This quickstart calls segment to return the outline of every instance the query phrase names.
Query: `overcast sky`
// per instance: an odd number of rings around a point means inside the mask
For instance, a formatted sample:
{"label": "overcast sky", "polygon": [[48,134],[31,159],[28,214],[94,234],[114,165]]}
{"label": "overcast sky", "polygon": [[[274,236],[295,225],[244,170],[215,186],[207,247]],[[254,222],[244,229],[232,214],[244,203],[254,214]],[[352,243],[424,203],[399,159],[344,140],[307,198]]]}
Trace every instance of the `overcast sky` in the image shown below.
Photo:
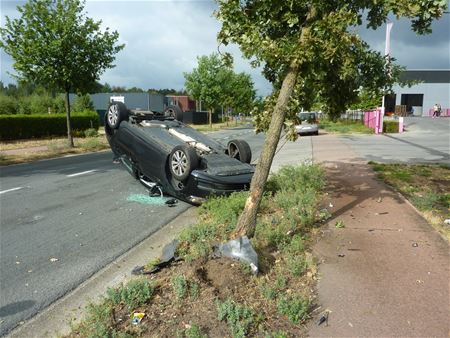
{"label": "overcast sky", "polygon": [[[86,7],[87,15],[97,20],[102,20],[103,26],[119,32],[120,42],[126,44],[126,48],[117,55],[116,67],[105,72],[101,77],[101,83],[106,82],[113,86],[140,87],[144,89],[153,88],[169,88],[180,89],[184,87],[183,72],[190,72],[197,64],[197,56],[210,54],[216,51],[218,47],[216,37],[220,25],[212,14],[216,6],[212,0],[180,1],[161,0],[123,1],[87,0]],[[450,69],[450,15],[445,14],[443,18],[433,24],[433,34],[419,37],[411,31],[408,21],[395,21],[391,36],[391,54],[402,65],[410,69]],[[259,95],[267,95],[272,88],[261,75],[259,70],[251,69],[247,61],[241,58],[239,50],[236,46],[226,49],[221,47],[220,51],[230,51],[235,57],[235,70],[247,72],[251,74]],[[375,50],[384,52],[385,26],[376,31],[361,29],[361,35]],[[1,81],[6,84],[14,82],[8,73],[13,72],[11,58],[1,50]],[[1,0],[1,23],[3,27],[5,16],[17,17],[16,6],[24,2]]]}

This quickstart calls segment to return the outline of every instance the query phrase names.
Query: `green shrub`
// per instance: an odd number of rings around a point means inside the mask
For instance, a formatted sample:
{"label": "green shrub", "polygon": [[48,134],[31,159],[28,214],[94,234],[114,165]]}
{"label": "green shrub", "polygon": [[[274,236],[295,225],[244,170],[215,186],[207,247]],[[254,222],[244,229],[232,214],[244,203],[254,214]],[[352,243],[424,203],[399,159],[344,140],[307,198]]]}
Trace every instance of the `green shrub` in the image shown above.
{"label": "green shrub", "polygon": [[180,275],[173,277],[171,283],[177,299],[179,300],[184,298],[187,294],[188,290],[188,283],[184,276]]}
{"label": "green shrub", "polygon": [[16,98],[8,96],[2,95],[0,95],[0,115],[7,115],[16,114],[18,110],[18,102]]}
{"label": "green shrub", "polygon": [[146,279],[142,278],[138,279],[132,280],[124,286],[117,288],[109,288],[107,291],[107,298],[113,305],[117,305],[123,303],[127,305],[129,309],[133,309],[144,304],[151,299],[154,291],[154,287],[152,283]]}
{"label": "green shrub", "polygon": [[89,128],[85,130],[84,131],[84,136],[87,137],[94,137],[98,136],[98,130],[94,128]]}
{"label": "green shrub", "polygon": [[308,318],[308,315],[310,304],[308,300],[306,300],[299,296],[293,296],[289,297],[283,297],[278,303],[278,312],[283,315],[287,316],[292,323],[298,324]]}
{"label": "green shrub", "polygon": [[194,324],[189,328],[186,329],[182,331],[177,334],[177,338],[206,338],[208,337],[205,333],[204,335],[200,327]]}
{"label": "green shrub", "polygon": [[81,112],[87,110],[94,110],[94,106],[89,94],[85,94],[87,95],[77,95],[73,101],[72,106],[73,113],[74,112]]}
{"label": "green shrub", "polygon": [[233,337],[246,337],[250,328],[253,323],[254,319],[254,314],[252,310],[243,306],[238,305],[232,300],[228,299],[226,302],[216,301],[216,303],[218,314],[218,319],[221,321],[226,321],[230,328]]}
{"label": "green shrub", "polygon": [[[66,116],[63,114],[37,114],[29,115],[18,114],[14,115],[0,115],[0,140],[9,140],[35,138],[54,136],[62,136],[67,134]],[[98,129],[99,125],[99,118],[97,112],[85,111],[85,112],[73,114],[71,117],[72,127],[73,130],[85,130],[91,128]]]}
{"label": "green shrub", "polygon": [[399,122],[397,121],[383,121],[383,132],[388,133],[398,133],[399,131]]}

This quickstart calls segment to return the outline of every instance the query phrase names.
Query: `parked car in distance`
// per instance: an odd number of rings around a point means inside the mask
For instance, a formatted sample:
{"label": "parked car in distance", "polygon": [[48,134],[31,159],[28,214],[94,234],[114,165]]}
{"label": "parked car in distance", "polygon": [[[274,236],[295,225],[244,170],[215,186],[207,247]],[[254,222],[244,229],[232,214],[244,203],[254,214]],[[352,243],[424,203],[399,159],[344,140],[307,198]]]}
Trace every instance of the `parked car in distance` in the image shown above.
{"label": "parked car in distance", "polygon": [[301,124],[295,126],[296,132],[300,135],[317,135],[319,134],[318,117],[318,113],[316,112],[302,112],[297,114]]}
{"label": "parked car in distance", "polygon": [[179,199],[195,204],[201,204],[208,195],[222,195],[248,189],[255,169],[251,164],[251,149],[246,141],[237,139],[231,140],[225,146],[179,121],[182,112],[178,106],[169,106],[164,112],[160,113],[149,111],[130,111],[122,102],[113,102],[105,116],[105,134],[116,159],[120,161],[130,173],[134,177],[152,192],[156,188]]}

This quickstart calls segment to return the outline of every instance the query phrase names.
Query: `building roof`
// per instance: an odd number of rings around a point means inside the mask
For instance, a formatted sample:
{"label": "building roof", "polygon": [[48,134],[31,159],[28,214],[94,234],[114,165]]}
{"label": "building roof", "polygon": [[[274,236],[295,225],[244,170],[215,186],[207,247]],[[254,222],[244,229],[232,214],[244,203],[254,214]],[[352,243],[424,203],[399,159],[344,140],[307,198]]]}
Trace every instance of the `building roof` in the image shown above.
{"label": "building roof", "polygon": [[400,79],[404,81],[409,81],[413,80],[418,81],[425,83],[445,83],[450,84],[450,70],[406,70],[400,75]]}

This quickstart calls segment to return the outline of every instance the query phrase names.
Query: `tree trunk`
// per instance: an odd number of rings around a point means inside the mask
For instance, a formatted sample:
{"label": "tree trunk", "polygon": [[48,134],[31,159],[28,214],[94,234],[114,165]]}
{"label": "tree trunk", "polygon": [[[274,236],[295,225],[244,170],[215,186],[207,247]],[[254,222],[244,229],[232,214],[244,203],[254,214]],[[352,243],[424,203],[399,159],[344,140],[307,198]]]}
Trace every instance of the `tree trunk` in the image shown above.
{"label": "tree trunk", "polygon": [[211,130],[212,128],[212,109],[210,109],[208,114],[209,120],[209,124]]}
{"label": "tree trunk", "polygon": [[286,114],[286,109],[293,91],[299,71],[299,67],[295,61],[293,61],[286,76],[283,81],[282,85],[272,116],[271,121],[267,135],[250,187],[250,194],[246,201],[245,207],[239,218],[235,232],[236,237],[245,235],[250,238],[254,236],[256,225],[256,218],[258,209],[263,196],[264,186],[267,180],[275,153],[280,137]]}
{"label": "tree trunk", "polygon": [[68,90],[67,90],[65,94],[65,103],[67,122],[67,127],[68,143],[69,147],[74,147],[74,143],[73,140],[71,127],[70,112],[69,92]]}

